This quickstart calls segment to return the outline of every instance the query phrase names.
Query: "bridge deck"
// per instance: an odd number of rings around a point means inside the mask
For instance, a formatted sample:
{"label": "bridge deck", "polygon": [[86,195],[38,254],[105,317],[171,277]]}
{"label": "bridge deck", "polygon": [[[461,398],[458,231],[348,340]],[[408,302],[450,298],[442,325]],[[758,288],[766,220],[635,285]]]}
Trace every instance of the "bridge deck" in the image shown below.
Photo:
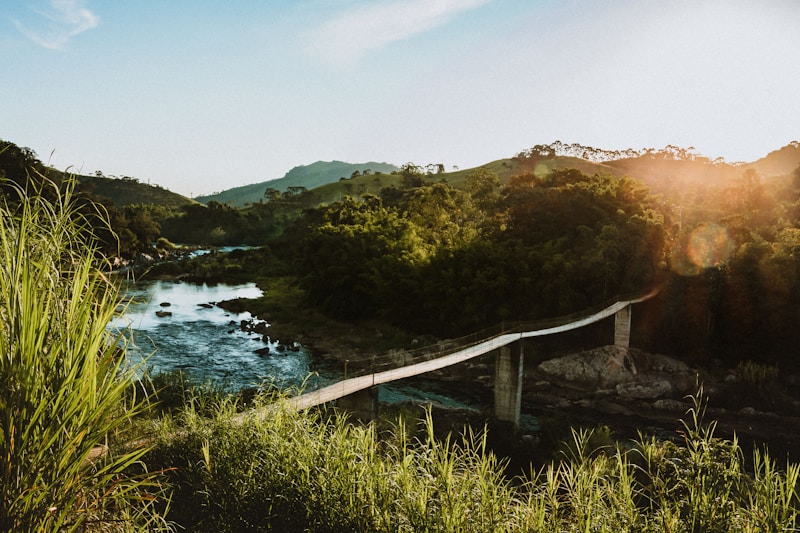
{"label": "bridge deck", "polygon": [[431,351],[427,356],[436,355],[434,358],[383,371],[371,373],[346,379],[310,392],[305,393],[289,400],[293,407],[300,410],[330,402],[376,385],[415,376],[457,364],[482,355],[524,338],[556,334],[580,328],[612,316],[629,305],[647,300],[657,294],[657,289],[635,298],[616,302],[597,312],[571,318],[559,324],[523,331],[506,332],[484,340],[450,348],[446,354],[440,356]]}

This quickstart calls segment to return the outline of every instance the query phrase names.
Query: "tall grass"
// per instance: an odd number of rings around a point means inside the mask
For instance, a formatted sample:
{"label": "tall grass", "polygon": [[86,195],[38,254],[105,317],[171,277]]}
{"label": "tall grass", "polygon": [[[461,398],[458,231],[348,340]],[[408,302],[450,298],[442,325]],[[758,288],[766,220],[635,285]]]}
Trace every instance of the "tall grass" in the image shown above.
{"label": "tall grass", "polygon": [[126,531],[138,528],[157,529],[165,524],[153,511],[153,502],[160,489],[154,477],[144,472],[141,458],[146,449],[118,450],[109,446],[116,435],[125,429],[137,410],[126,408],[123,398],[131,380],[119,347],[125,340],[106,329],[119,303],[118,287],[102,274],[88,225],[81,215],[69,184],[64,190],[45,180],[49,194],[20,195],[19,203],[0,205],[0,422],[0,531]]}
{"label": "tall grass", "polygon": [[394,439],[380,439],[373,425],[354,425],[338,414],[320,411],[297,413],[284,401],[268,396],[260,400],[271,408],[268,416],[237,418],[235,404],[222,404],[213,419],[202,418],[191,407],[182,417],[170,419],[163,429],[164,438],[146,460],[153,466],[177,466],[171,475],[175,490],[170,518],[189,530],[204,531],[360,532],[365,531],[415,532],[420,531],[513,531],[514,491],[497,459],[486,450],[483,434],[467,433],[464,440],[436,441],[430,416],[425,420],[420,437],[408,437],[410,432],[400,427]]}
{"label": "tall grass", "polygon": [[528,483],[527,518],[529,530],[538,531],[714,533],[731,532],[773,532],[796,531],[798,526],[798,478],[800,466],[790,463],[782,472],[765,453],[755,451],[755,472],[747,473],[741,449],[736,441],[714,438],[715,422],[704,423],[705,405],[701,390],[692,398],[694,403],[682,425],[683,444],[643,437],[625,446],[618,445],[612,450],[591,450],[591,431],[573,431],[573,441],[566,446],[568,452],[564,461],[552,463],[534,475]]}
{"label": "tall grass", "polygon": [[294,412],[277,396],[260,397],[262,416],[243,417],[232,400],[222,400],[211,419],[201,415],[192,401],[181,417],[164,419],[161,439],[147,459],[153,467],[177,467],[170,473],[175,492],[169,518],[191,531],[440,532],[714,532],[794,531],[798,526],[798,465],[789,464],[783,471],[764,453],[756,453],[754,471],[746,472],[739,443],[714,437],[714,424],[703,423],[704,406],[700,392],[682,427],[683,442],[660,441],[644,435],[636,441],[595,447],[593,443],[607,441],[607,434],[598,439],[591,430],[575,430],[561,457],[527,477],[510,479],[503,474],[506,463],[487,451],[485,433],[466,430],[462,436],[435,439],[430,411],[414,432],[401,419],[393,433],[377,432],[374,424],[355,427],[334,411]]}

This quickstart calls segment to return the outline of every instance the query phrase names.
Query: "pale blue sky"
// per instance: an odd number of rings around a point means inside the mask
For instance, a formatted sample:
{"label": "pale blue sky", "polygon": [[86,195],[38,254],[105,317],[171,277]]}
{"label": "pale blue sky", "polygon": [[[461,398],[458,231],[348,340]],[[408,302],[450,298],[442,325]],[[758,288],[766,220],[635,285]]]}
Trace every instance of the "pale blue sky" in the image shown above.
{"label": "pale blue sky", "polygon": [[82,0],[6,0],[0,13],[0,138],[34,149],[45,163],[86,173],[133,176],[189,196],[280,177],[294,166],[325,160],[442,163],[467,168],[512,155],[535,144],[559,140],[610,149],[679,146],[696,148],[702,154],[731,161],[754,160],[800,136],[800,0],[309,0],[305,1],[185,0],[154,1]]}

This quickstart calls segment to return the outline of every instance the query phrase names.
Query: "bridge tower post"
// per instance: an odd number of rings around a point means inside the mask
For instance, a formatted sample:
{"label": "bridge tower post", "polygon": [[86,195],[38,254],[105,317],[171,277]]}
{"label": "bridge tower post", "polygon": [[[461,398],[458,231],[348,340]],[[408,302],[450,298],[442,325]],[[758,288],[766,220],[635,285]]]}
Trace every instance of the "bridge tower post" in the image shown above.
{"label": "bridge tower post", "polygon": [[499,348],[496,356],[494,394],[494,408],[496,418],[503,421],[510,422],[517,428],[520,422],[523,369],[523,350],[521,340]]}
{"label": "bridge tower post", "polygon": [[377,419],[379,406],[378,395],[378,386],[375,385],[340,398],[336,402],[336,406],[348,412],[361,421],[371,421]]}
{"label": "bridge tower post", "polygon": [[631,305],[629,304],[616,313],[615,314],[615,324],[614,345],[619,347],[628,348],[630,343],[631,312]]}

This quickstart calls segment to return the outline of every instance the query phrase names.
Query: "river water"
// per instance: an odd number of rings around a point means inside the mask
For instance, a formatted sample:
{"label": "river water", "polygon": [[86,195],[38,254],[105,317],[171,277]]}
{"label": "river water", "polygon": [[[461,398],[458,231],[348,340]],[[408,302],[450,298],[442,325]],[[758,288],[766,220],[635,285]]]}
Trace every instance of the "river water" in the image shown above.
{"label": "river water", "polygon": [[[131,341],[127,351],[130,362],[137,363],[146,358],[146,364],[151,373],[180,370],[196,381],[213,383],[234,391],[274,383],[282,387],[299,385],[313,372],[309,355],[305,349],[278,351],[278,338],[264,343],[263,336],[242,331],[239,322],[253,318],[249,313],[233,313],[216,306],[217,302],[237,298],[257,298],[263,294],[254,284],[236,285],[212,285],[162,281],[129,283],[123,288],[129,301],[120,323],[129,328]],[[255,351],[270,347],[270,355],[263,355]]]}

